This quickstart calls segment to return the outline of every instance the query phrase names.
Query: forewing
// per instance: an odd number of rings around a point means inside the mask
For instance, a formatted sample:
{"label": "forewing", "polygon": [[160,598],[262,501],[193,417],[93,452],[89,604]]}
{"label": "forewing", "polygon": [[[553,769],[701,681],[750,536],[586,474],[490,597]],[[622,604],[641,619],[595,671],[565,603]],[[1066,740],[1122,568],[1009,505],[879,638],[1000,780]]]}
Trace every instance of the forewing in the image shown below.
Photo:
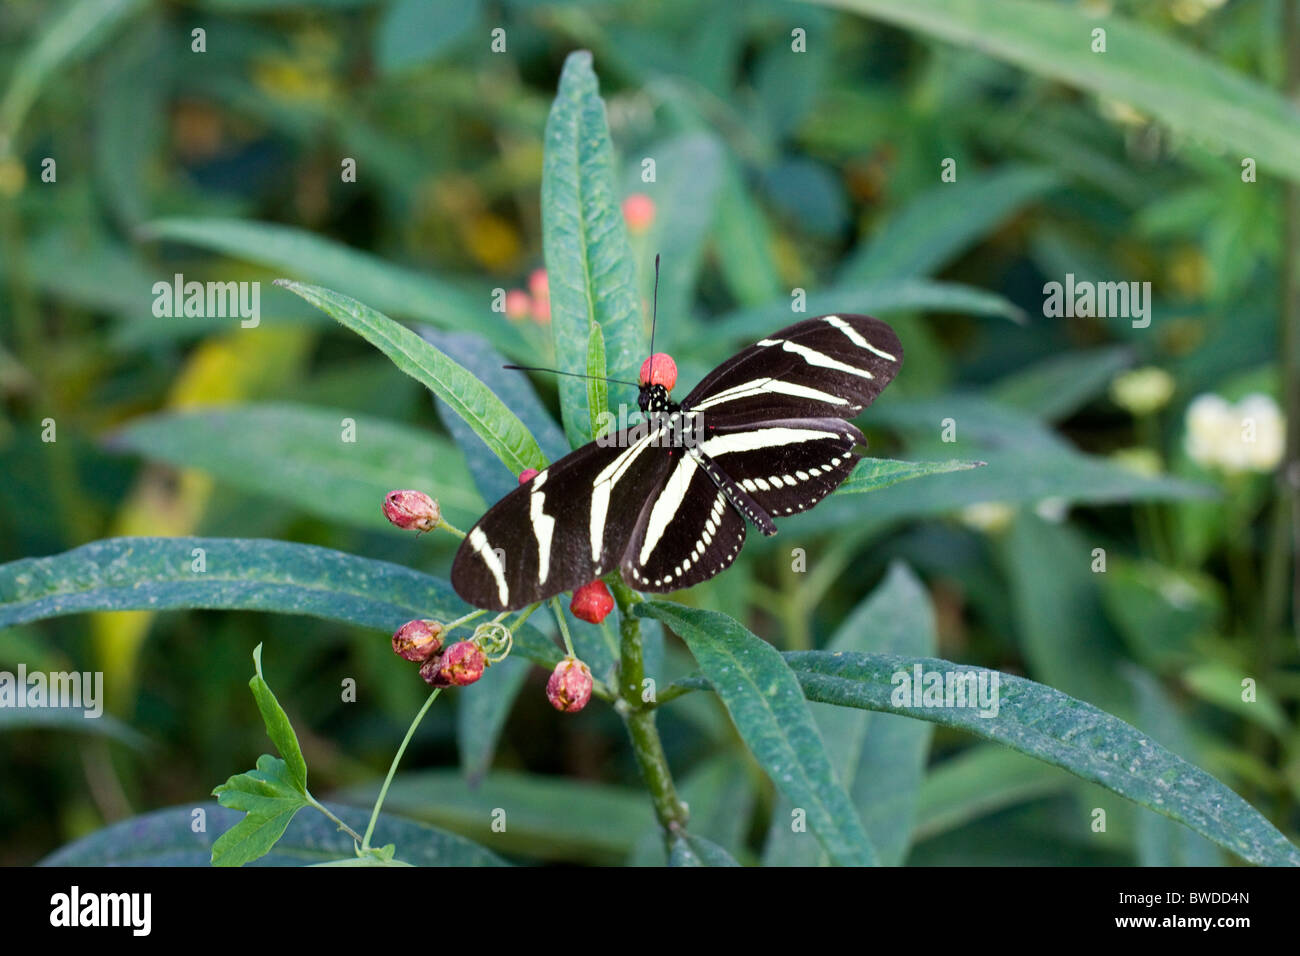
{"label": "forewing", "polygon": [[835,314],[808,319],[787,327],[745,349],[707,375],[682,403],[720,425],[769,419],[826,418],[851,419],[872,402],[897,373],[904,359],[901,344],[889,325],[869,316]]}
{"label": "forewing", "polygon": [[655,495],[671,467],[666,448],[655,445],[654,433],[639,436],[636,431],[614,435],[608,445],[592,441],[549,466],[496,503],[468,533],[454,560],[450,581],[458,594],[471,605],[492,610],[514,610],[581,586],[617,567],[628,545],[644,502]]}
{"label": "forewing", "polygon": [[855,426],[838,419],[785,419],[747,425],[709,426],[698,451],[706,456],[774,519],[807,510],[835,490],[852,470],[861,456],[853,449],[866,441]]}
{"label": "forewing", "polygon": [[666,592],[693,585],[716,575],[732,563],[744,544],[746,523],[710,477],[696,455],[680,448],[673,450],[671,470],[656,494],[646,501],[622,564],[625,579],[639,591]]}

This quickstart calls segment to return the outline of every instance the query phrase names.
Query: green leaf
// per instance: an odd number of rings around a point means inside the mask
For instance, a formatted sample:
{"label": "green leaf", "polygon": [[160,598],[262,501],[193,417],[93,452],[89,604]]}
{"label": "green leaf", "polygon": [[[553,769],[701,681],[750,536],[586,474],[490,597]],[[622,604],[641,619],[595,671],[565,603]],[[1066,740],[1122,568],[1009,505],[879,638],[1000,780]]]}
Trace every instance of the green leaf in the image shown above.
{"label": "green leaf", "polygon": [[509,468],[517,474],[528,468],[540,470],[546,466],[546,460],[532,436],[514,413],[491,391],[466,370],[408,328],[353,299],[323,288],[277,279],[277,284],[300,296],[360,335],[387,355],[399,369],[422,383],[464,419]]}
{"label": "green leaf", "polygon": [[256,673],[249,683],[269,737],[283,759],[291,779],[302,794],[307,795],[306,781],[307,769],[296,734],[285,712],[264,678],[261,659],[262,645],[258,644],[253,653]]}
{"label": "green leaf", "polygon": [[808,822],[835,863],[842,865],[874,865],[877,856],[848,796],[833,767],[820,734],[795,679],[777,651],[726,615],[658,601],[638,604],[635,613],[660,620],[681,636],[718,692],[743,740],[777,787],[793,806],[806,811]]}
{"label": "green leaf", "polygon": [[1011,806],[1064,791],[1076,781],[1063,770],[1001,746],[985,744],[972,747],[932,768],[922,784],[917,805],[917,820],[913,835],[916,842],[934,837]]}
{"label": "green leaf", "polygon": [[[932,728],[923,722],[823,704],[809,704],[838,775],[844,781],[882,865],[901,865],[908,849]],[[925,588],[905,564],[894,563],[881,584],[845,618],[826,647],[829,652],[858,651],[924,656],[934,653],[936,638],[933,614]],[[789,804],[785,804],[774,811],[763,865],[823,865],[825,860],[804,834],[792,831]]]}
{"label": "green leaf", "polygon": [[1132,702],[1123,683],[1117,679],[1122,647],[1105,626],[1098,581],[1105,576],[1092,571],[1092,545],[1068,525],[1049,522],[1031,513],[1018,513],[1006,535],[999,538],[995,549],[1006,575],[1019,643],[1031,674],[1044,683],[1113,714],[1130,715]]}
{"label": "green leaf", "polygon": [[263,754],[257,761],[257,769],[234,776],[213,791],[221,806],[246,813],[244,818],[220,836],[212,846],[211,863],[217,866],[240,866],[266,854],[282,836],[296,813],[311,804],[295,775],[285,761]]}
{"label": "green leaf", "polygon": [[836,284],[859,283],[869,280],[900,279],[929,275],[984,237],[1005,218],[1059,184],[1058,176],[1049,170],[1022,166],[1012,166],[988,172],[960,172],[956,182],[939,184],[913,200],[886,223],[862,249],[849,257],[840,269]]}
{"label": "green leaf", "polygon": [[[212,858],[213,834],[224,832],[237,825],[242,813],[209,803],[163,809],[112,824],[63,847],[41,861],[43,866],[209,866]],[[492,853],[460,837],[408,819],[382,814],[376,824],[375,842],[401,845],[403,861],[421,866],[499,866],[505,863]],[[352,839],[321,814],[305,814],[295,818],[271,851],[250,863],[255,866],[299,866],[316,864],[356,855]],[[330,802],[325,806],[356,829],[364,829],[369,812]]]}
{"label": "green leaf", "polygon": [[705,241],[716,217],[725,150],[714,134],[695,131],[648,145],[640,155],[654,157],[656,177],[654,182],[644,183],[639,159],[628,172],[629,192],[643,192],[655,202],[655,217],[649,230],[635,240],[635,248],[645,257],[637,273],[642,277],[638,301],[649,301],[653,295],[653,253],[663,251],[657,303],[666,320],[659,331],[665,342],[687,342],[695,325],[691,320],[691,307],[704,252]]}
{"label": "green leaf", "polygon": [[[613,153],[605,113],[589,51],[578,51],[568,55],[546,127],[542,193],[543,235],[556,357],[560,371],[586,374],[589,351],[588,341],[594,326],[600,325],[609,377],[635,382],[645,350],[645,334],[636,289],[636,274],[615,184]],[[563,375],[558,383],[566,432],[573,447],[592,441],[590,422],[601,409],[591,407],[584,381]],[[611,404],[633,406],[635,393],[626,385],[611,387]]]}
{"label": "green leaf", "polygon": [[[785,655],[809,700],[905,715],[968,731],[1064,769],[1132,801],[1182,823],[1248,861],[1263,865],[1300,865],[1300,852],[1263,816],[1224,784],[1173,754],[1125,722],[1047,686],[1015,676],[942,660],[878,654],[812,652],[792,652]],[[980,709],[969,707],[917,707],[892,700],[901,687],[894,674],[913,674],[918,666],[923,673],[937,673],[945,680],[971,674],[998,679],[997,715],[982,718]]]}
{"label": "green leaf", "polygon": [[1212,632],[1222,610],[1218,584],[1213,579],[1203,574],[1170,567],[1153,560],[1135,561],[1112,553],[1108,558],[1105,574],[1098,575],[1102,602],[1109,617],[1119,631],[1131,653],[1141,662],[1160,672],[1186,666],[1200,656],[1193,641],[1201,635]]}
{"label": "green leaf", "polygon": [[510,657],[486,669],[478,683],[478,692],[457,694],[455,698],[457,711],[457,740],[462,771],[471,785],[477,784],[489,770],[501,732],[512,707],[527,678],[530,669],[527,662]]}
{"label": "green leaf", "polygon": [[885,459],[862,459],[836,491],[842,495],[875,491],[911,479],[936,474],[967,470],[983,466],[983,462],[958,460],[910,462]]}
{"label": "green leaf", "polygon": [[[1140,812],[1136,821],[1138,865],[1156,867],[1221,865],[1220,855],[1216,848],[1203,837],[1156,814]],[[1125,676],[1132,686],[1137,703],[1138,721],[1142,728],[1176,752],[1190,759],[1196,756],[1186,722],[1157,679],[1135,667],[1130,666],[1125,669]]]}
{"label": "green leaf", "polygon": [[275,224],[216,218],[170,218],[153,221],[140,228],[144,238],[182,242],[256,264],[312,282],[327,282],[381,311],[455,330],[483,333],[519,362],[535,357],[537,345],[489,307],[489,291],[485,287],[480,301],[452,282],[402,267],[300,229]]}
{"label": "green leaf", "polygon": [[[1142,25],[1111,15],[1099,18],[1072,6],[1019,0],[815,0],[823,5],[840,7],[983,52],[1027,70],[1126,103],[1155,117],[1180,135],[1227,150],[1231,156],[1252,156],[1263,166],[1292,179],[1300,179],[1300,113],[1279,94]],[[1091,51],[1092,30],[1105,28],[1107,47],[1104,55]]]}
{"label": "green leaf", "polygon": [[[136,419],[108,437],[110,448],[131,450],[182,467],[198,468],[235,487],[285,501],[309,513],[334,521],[344,520],[362,527],[393,529],[382,513],[383,498],[394,488],[420,488],[432,494],[453,523],[476,519],[485,508],[458,450],[445,440],[420,429],[347,412],[296,405],[267,403],[174,412]],[[344,419],[355,422],[354,441],[343,441]]]}
{"label": "green leaf", "polygon": [[21,708],[10,706],[0,706],[0,732],[45,729],[107,737],[143,753],[151,747],[151,741],[122,721],[105,712],[98,717],[87,718],[84,708],[58,707]]}
{"label": "green leaf", "polygon": [[1104,392],[1114,376],[1132,362],[1132,352],[1123,346],[1071,352],[1049,358],[1001,379],[988,390],[989,397],[1045,421],[1057,422],[1069,417],[1086,403]]}
{"label": "green leaf", "polygon": [[146,7],[144,0],[75,0],[64,5],[34,42],[24,46],[12,72],[8,87],[0,104],[0,155],[9,152],[29,109],[37,99],[49,78],[70,67],[73,61],[105,41],[139,10]]}
{"label": "green leaf", "polygon": [[[654,824],[653,812],[642,790],[570,779],[504,771],[491,772],[473,787],[454,769],[397,774],[384,805],[395,811],[471,837],[498,851],[544,859],[612,865],[623,861],[641,833]],[[348,790],[342,797],[366,804],[372,802],[378,785],[370,784]],[[499,810],[504,812],[504,830],[499,823]]]}
{"label": "green leaf", "polygon": [[724,156],[725,166],[713,246],[720,270],[733,296],[742,304],[750,306],[771,302],[783,294],[779,280],[779,272],[773,257],[773,238],[772,229],[757,201],[747,190],[741,171],[735,162]]}
{"label": "green leaf", "polygon": [[395,73],[403,69],[433,61],[453,47],[475,27],[481,15],[481,0],[394,0],[389,6],[379,24],[375,40],[375,59],[382,73]]}
{"label": "green leaf", "polygon": [[606,380],[606,360],[603,334],[600,325],[591,325],[587,345],[586,378],[587,406],[590,412],[590,420],[589,425],[592,437],[597,438],[611,431],[613,426],[606,420],[605,427],[601,427],[602,418],[608,411],[608,393],[609,385]]}
{"label": "green leaf", "polygon": [[[1142,500],[1174,500],[1212,498],[1217,492],[1210,487],[1167,476],[1149,478],[1102,458],[1054,448],[989,450],[972,448],[987,459],[986,466],[965,474],[934,474],[923,482],[908,482],[858,499],[836,494],[809,512],[787,519],[783,529],[802,536],[821,530],[851,528],[866,531],[879,524],[952,513],[967,506],[985,502],[1030,505],[1056,498],[1063,504],[1112,504]],[[873,469],[874,464],[859,464],[860,468]],[[859,490],[856,482],[846,490]]]}
{"label": "green leaf", "polygon": [[[451,621],[471,610],[444,581],[395,564],[367,559],[320,547],[268,540],[128,537],[102,540],[51,557],[23,559],[0,566],[0,627],[74,613],[134,610],[157,611],[190,608],[266,611],[326,618],[390,632],[415,617]],[[515,650],[549,668],[564,656],[557,647],[528,625],[515,632]],[[196,549],[202,549],[206,571],[194,571]]]}
{"label": "green leaf", "polygon": [[150,16],[142,19],[107,57],[98,91],[94,146],[96,181],[100,194],[120,224],[131,229],[145,219],[150,205],[147,188],[158,176],[146,175],[160,155],[167,131],[168,104],[178,52],[160,17]]}
{"label": "green leaf", "polygon": [[[545,456],[552,461],[564,456],[570,449],[563,431],[534,391],[527,376],[517,371],[504,369],[505,359],[481,336],[470,333],[453,333],[426,328],[421,330],[421,335],[484,383],[516,414],[534,437]],[[449,409],[441,400],[435,399],[441,419],[462,451],[483,500],[493,503],[518,486],[518,479],[481,441],[471,427]]]}
{"label": "green leaf", "polygon": [[1199,698],[1264,727],[1280,738],[1288,733],[1288,718],[1281,706],[1264,687],[1255,687],[1253,700],[1243,699],[1243,681],[1252,675],[1226,663],[1206,660],[1188,669],[1181,676],[1186,687]]}
{"label": "green leaf", "polygon": [[710,340],[717,336],[719,352],[723,343],[748,342],[766,337],[777,329],[807,317],[840,312],[877,315],[915,311],[951,312],[984,317],[1006,318],[1018,322],[1023,322],[1024,312],[1001,295],[962,284],[921,279],[880,279],[872,281],[833,286],[824,290],[808,292],[803,313],[792,313],[790,298],[784,297],[758,307],[744,309],[723,316],[706,326]]}
{"label": "green leaf", "polygon": [[736,867],[740,865],[726,850],[703,837],[688,833],[677,834],[673,842],[668,865],[675,867]]}

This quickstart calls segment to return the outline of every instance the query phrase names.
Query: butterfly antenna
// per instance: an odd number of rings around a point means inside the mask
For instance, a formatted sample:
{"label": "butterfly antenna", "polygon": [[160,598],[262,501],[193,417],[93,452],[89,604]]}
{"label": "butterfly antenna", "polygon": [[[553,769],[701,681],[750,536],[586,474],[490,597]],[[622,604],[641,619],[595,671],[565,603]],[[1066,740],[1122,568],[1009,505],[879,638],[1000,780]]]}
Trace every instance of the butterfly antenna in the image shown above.
{"label": "butterfly antenna", "polygon": [[513,370],[543,372],[587,379],[595,379],[638,387],[635,383],[625,380],[584,374],[543,367],[523,366],[512,364],[506,364],[501,367],[508,370]]}
{"label": "butterfly antenna", "polygon": [[650,377],[653,379],[653,371],[654,341],[657,322],[657,290],[659,282],[660,264],[660,256],[657,252],[655,259],[655,277],[653,297],[652,316],[652,329],[650,345],[651,363]]}

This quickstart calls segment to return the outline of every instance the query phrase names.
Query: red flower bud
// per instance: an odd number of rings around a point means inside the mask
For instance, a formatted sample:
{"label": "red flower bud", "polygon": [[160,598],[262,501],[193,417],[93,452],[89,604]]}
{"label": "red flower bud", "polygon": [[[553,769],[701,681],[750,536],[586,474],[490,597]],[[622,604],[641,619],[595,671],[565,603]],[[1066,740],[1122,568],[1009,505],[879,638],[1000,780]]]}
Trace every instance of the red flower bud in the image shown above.
{"label": "red flower bud", "polygon": [[436,621],[420,620],[412,620],[401,626],[392,636],[392,645],[394,653],[406,660],[414,662],[424,662],[439,652],[442,646],[442,625]]}
{"label": "red flower bud", "polygon": [[525,318],[530,314],[532,307],[532,300],[528,293],[520,289],[512,289],[506,293],[504,305],[506,318],[517,320]]}
{"label": "red flower bud", "polygon": [[533,318],[538,324],[545,325],[551,323],[551,310],[549,298],[543,297],[534,297],[532,304],[532,312]]}
{"label": "red flower bud", "polygon": [[529,468],[525,468],[520,474],[518,478],[519,484],[523,484],[533,479],[539,473],[537,469]]}
{"label": "red flower bud", "polygon": [[405,530],[430,531],[437,527],[441,519],[438,502],[423,492],[411,490],[394,490],[386,496],[383,507],[384,516],[396,526]]}
{"label": "red flower bud", "polygon": [[581,587],[574,592],[570,608],[575,617],[593,624],[600,624],[614,607],[614,601],[605,583],[600,580],[595,580]]}
{"label": "red flower bud", "polygon": [[593,686],[593,681],[590,669],[585,663],[575,658],[569,657],[559,663],[548,679],[546,690],[548,700],[555,709],[562,712],[576,712],[582,710],[590,699]]}
{"label": "red flower bud", "polygon": [[660,385],[670,392],[676,384],[677,370],[674,360],[666,353],[655,353],[644,362],[640,369],[639,378],[640,384]]}
{"label": "red flower bud", "polygon": [[644,193],[635,193],[630,195],[623,201],[622,211],[629,230],[633,234],[642,234],[648,231],[654,222],[656,211],[656,207],[653,199]]}
{"label": "red flower bud", "polygon": [[535,270],[530,274],[528,282],[529,286],[529,290],[535,299],[546,300],[549,298],[549,289],[548,274],[546,268],[540,268]]}
{"label": "red flower bud", "polygon": [[480,679],[487,664],[486,658],[482,650],[472,641],[460,641],[450,646],[439,656],[426,661],[420,669],[420,676],[433,687],[464,686],[472,684]]}

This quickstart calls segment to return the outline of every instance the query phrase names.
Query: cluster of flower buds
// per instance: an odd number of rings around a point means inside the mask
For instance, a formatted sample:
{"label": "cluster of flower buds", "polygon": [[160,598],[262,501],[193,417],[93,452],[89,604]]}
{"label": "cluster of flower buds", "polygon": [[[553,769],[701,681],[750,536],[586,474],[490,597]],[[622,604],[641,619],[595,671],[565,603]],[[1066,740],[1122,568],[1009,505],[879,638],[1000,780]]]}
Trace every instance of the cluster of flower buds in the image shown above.
{"label": "cluster of flower buds", "polygon": [[442,654],[423,663],[420,669],[420,676],[432,687],[468,686],[478,681],[488,665],[487,656],[474,640],[465,640],[453,644]]}
{"label": "cluster of flower buds", "polygon": [[444,625],[436,621],[416,619],[405,623],[392,636],[393,652],[405,660],[420,664],[419,674],[426,682],[435,687],[466,686],[477,681],[490,662],[476,640],[458,641],[443,650]]}
{"label": "cluster of flower buds", "polygon": [[529,290],[515,288],[506,292],[504,303],[506,318],[517,321],[529,318],[541,325],[549,324],[551,316],[548,275],[546,269],[536,269],[530,275],[528,281]]}
{"label": "cluster of flower buds", "polygon": [[415,530],[419,532],[431,531],[437,528],[441,522],[441,512],[437,501],[423,492],[412,490],[393,490],[385,497],[383,508],[384,515],[393,525],[404,530]]}

